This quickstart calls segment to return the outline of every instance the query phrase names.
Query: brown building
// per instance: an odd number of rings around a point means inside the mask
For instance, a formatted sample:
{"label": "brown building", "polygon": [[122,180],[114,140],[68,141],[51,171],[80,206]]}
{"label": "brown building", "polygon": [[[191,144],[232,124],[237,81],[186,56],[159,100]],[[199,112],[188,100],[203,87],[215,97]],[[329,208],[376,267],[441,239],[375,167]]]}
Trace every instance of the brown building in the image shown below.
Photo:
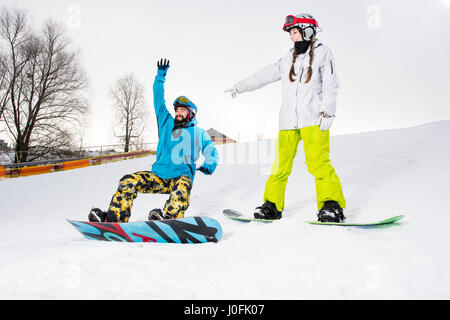
{"label": "brown building", "polygon": [[207,132],[215,144],[235,143],[238,142],[228,137],[224,134],[212,128],[211,128],[207,130]]}

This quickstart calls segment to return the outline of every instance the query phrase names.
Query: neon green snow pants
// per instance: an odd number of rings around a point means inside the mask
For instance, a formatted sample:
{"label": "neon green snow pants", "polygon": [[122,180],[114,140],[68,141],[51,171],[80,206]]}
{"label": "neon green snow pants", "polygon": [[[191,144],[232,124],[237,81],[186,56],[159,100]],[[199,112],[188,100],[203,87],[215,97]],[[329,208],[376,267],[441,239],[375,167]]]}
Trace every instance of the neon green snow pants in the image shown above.
{"label": "neon green snow pants", "polygon": [[345,208],[346,202],[342,190],[340,180],[330,162],[329,157],[329,149],[330,139],[329,130],[325,131],[321,131],[319,126],[311,126],[300,129],[290,130],[280,130],[277,139],[275,160],[271,169],[271,174],[265,186],[264,201],[269,201],[275,204],[279,211],[283,211],[285,203],[285,191],[289,175],[291,174],[293,162],[296,155],[299,142],[303,140],[306,163],[309,172],[315,177],[317,205],[319,211],[323,206],[325,201],[332,200],[338,202],[341,207]]}

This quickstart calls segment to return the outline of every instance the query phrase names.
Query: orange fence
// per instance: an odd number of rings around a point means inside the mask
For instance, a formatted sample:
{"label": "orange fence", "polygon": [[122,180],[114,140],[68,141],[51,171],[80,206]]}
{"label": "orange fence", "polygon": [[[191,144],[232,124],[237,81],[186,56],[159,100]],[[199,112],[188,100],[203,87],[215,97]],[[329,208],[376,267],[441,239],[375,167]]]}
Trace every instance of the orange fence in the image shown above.
{"label": "orange fence", "polygon": [[138,151],[118,154],[99,156],[79,160],[69,161],[53,164],[33,166],[24,167],[8,168],[0,165],[0,178],[10,178],[34,175],[48,173],[58,171],[63,171],[87,167],[93,165],[135,158],[155,154],[156,151],[144,150],[142,151]]}
{"label": "orange fence", "polygon": [[64,162],[63,165],[63,169],[61,170],[68,170],[81,168],[85,167],[90,166],[90,160],[88,159],[81,159],[83,160],[79,160]]}

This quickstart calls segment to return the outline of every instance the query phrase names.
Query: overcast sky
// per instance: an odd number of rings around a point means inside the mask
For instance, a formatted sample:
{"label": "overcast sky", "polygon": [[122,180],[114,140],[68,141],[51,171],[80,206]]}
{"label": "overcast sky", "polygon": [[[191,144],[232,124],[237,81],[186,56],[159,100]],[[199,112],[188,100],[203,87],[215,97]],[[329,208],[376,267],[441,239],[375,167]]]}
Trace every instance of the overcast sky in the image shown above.
{"label": "overcast sky", "polygon": [[[90,81],[91,129],[86,133],[85,146],[118,143],[113,138],[111,127],[113,116],[109,91],[114,82],[128,73],[132,73],[145,83],[148,104],[152,111],[152,85],[156,71],[156,61],[162,57],[170,59],[171,63],[166,82],[166,99],[168,107],[172,112],[172,102],[178,95],[186,95],[197,105],[199,126],[205,129],[212,127],[236,139],[254,141],[259,130],[264,130],[264,138],[275,139],[278,129],[278,113],[281,102],[281,83],[276,83],[233,100],[222,92],[237,82],[284,56],[292,45],[287,32],[281,31],[285,15],[306,12],[315,16],[323,30],[318,37],[333,49],[341,85],[336,119],[332,131],[333,135],[384,129],[406,127],[433,121],[450,119],[450,0],[304,0],[252,1],[240,0],[215,1],[211,0],[129,0],[125,1],[67,0],[50,1],[46,0],[1,0],[1,6],[12,6],[26,10],[37,28],[46,18],[52,18],[67,25],[69,34],[81,53],[81,62]],[[156,130],[153,110],[145,141],[156,141]]]}

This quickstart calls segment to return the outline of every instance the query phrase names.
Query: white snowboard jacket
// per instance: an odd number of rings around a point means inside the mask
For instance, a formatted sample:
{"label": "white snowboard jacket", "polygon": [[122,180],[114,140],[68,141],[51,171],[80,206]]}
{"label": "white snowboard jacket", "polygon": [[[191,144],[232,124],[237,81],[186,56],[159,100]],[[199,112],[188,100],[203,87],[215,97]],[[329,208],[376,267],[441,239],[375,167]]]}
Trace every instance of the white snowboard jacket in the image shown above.
{"label": "white snowboard jacket", "polygon": [[314,125],[319,125],[319,113],[324,112],[335,117],[336,111],[336,102],[338,90],[338,78],[336,72],[335,62],[333,54],[330,48],[317,39],[314,45],[314,54],[312,66],[312,76],[310,82],[305,84],[307,71],[309,66],[309,52],[310,48],[303,54],[298,55],[294,66],[296,75],[294,83],[289,80],[289,74],[293,58],[293,49],[285,56],[274,63],[266,67],[247,78],[235,84],[234,87],[239,94],[252,91],[279,80],[282,80],[282,102],[279,115],[279,129],[284,130],[297,129]]}

